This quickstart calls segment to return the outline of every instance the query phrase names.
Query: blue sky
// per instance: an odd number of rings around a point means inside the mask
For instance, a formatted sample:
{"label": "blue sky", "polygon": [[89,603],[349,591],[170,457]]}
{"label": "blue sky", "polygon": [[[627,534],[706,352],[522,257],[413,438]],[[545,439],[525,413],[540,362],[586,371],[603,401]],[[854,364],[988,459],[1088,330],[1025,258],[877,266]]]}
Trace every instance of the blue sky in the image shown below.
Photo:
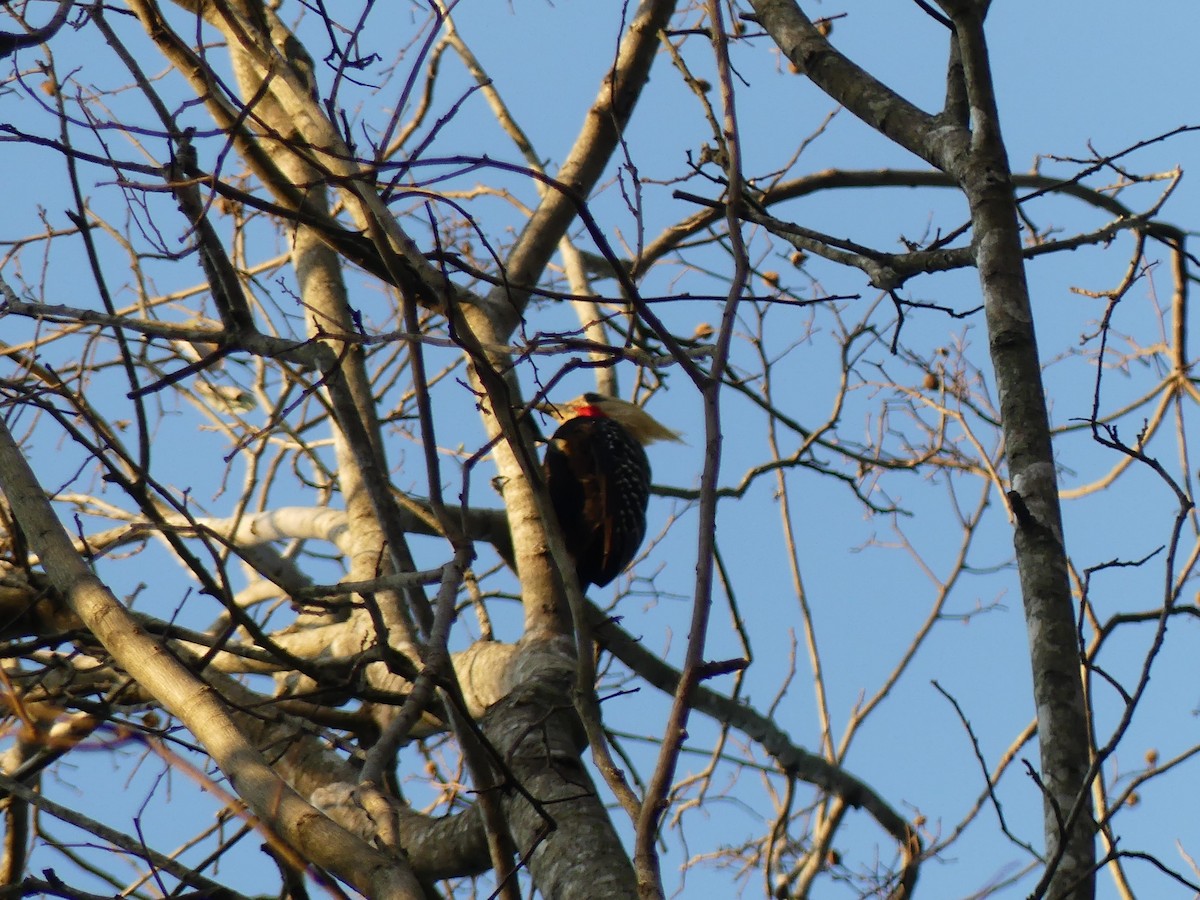
{"label": "blue sky", "polygon": [[[1145,11],[1112,2],[996,3],[988,33],[1012,169],[1070,176],[1079,166],[1047,159],[1112,153],[1180,126],[1200,123],[1186,88],[1196,81],[1195,8],[1186,2],[1160,3]],[[954,615],[995,607],[967,621],[942,621],[904,679],[856,737],[844,764],[902,811],[926,815],[931,830],[950,829],[982,789],[967,737],[933,679],[959,700],[991,765],[1032,718],[1026,643],[1007,522],[994,492],[965,576],[946,609]],[[913,517],[867,516],[844,487],[801,468],[788,476],[800,564],[822,647],[836,742],[859,698],[877,690],[929,608],[931,588],[910,554],[893,547],[899,527],[935,572],[950,564],[958,536],[946,526],[947,488],[917,475],[887,479],[889,496]],[[567,151],[616,45],[616,5],[585,2],[491,4],[463,0],[457,24],[552,171]],[[743,693],[758,709],[770,705],[784,680],[800,621],[780,530],[776,482],[764,477],[740,503],[723,503],[717,536],[755,652]],[[1029,265],[1043,359],[1059,359],[1047,374],[1054,424],[1089,415],[1095,365],[1071,353],[1103,313],[1103,302],[1071,291],[1111,289],[1127,263],[1127,235],[1107,252],[1089,248]],[[815,15],[835,16],[834,44],[923,108],[936,110],[943,91],[944,30],[912,4],[852,1],[812,6]],[[676,187],[713,197],[705,182],[670,183],[707,138],[705,121],[666,59],[661,59],[628,134],[629,153],[643,179],[647,236],[694,211],[670,195]],[[733,50],[742,84],[737,102],[748,173],[782,166],[835,108],[801,77],[782,72],[766,38]],[[813,228],[884,249],[963,222],[965,207],[952,191],[895,189],[818,195],[783,205],[776,214]],[[1065,507],[1069,551],[1079,569],[1117,558],[1140,558],[1169,538],[1171,496],[1149,471],[1134,471],[1107,492]],[[651,505],[651,535],[676,513],[681,520],[637,571],[665,593],[654,602],[635,592],[618,607],[627,627],[677,663],[686,637],[696,540],[694,509],[660,498]],[[1146,699],[1109,770],[1136,771],[1150,746],[1166,758],[1194,744],[1194,623],[1173,624]],[[800,420],[813,425],[828,413],[837,324],[831,315],[776,307],[767,313],[768,348],[786,357],[776,389]],[[160,475],[219,515],[234,501],[218,487],[228,442],[164,400],[171,411],[158,428]],[[922,871],[920,897],[966,897],[1026,858],[999,836],[987,809],[971,833]],[[1194,855],[1193,824],[1171,795],[1193,791],[1195,773],[1185,764],[1118,817],[1128,849],[1147,850],[1186,870],[1174,844]],[[136,747],[116,757],[88,753],[56,788],[65,802],[78,798],[129,830],[128,800],[162,788],[155,765],[135,766]],[[842,111],[798,161],[793,176],[834,168],[924,167]],[[769,805],[757,776],[744,773],[724,798],[684,815],[690,853],[706,852],[752,835]],[[4,239],[36,231],[38,206],[59,226],[70,200],[52,183],[14,175],[58,163],[47,151],[3,144],[9,209],[0,218]],[[697,399],[678,373],[668,373],[670,388],[650,408],[665,423],[686,433],[688,444],[653,448],[656,483],[695,488],[704,452]],[[814,289],[861,297],[842,306],[847,322],[877,297],[860,274],[817,263],[801,274],[788,266],[787,252],[755,237],[759,271],[779,271],[799,297]],[[443,129],[428,155],[481,154],[519,161],[476,94]],[[913,314],[904,339],[921,353],[965,343],[967,357],[990,379],[982,320]],[[156,612],[193,603],[176,563],[151,550],[134,572],[113,562],[103,570],[120,594],[144,582]],[[1151,608],[1161,595],[1161,562],[1097,576],[1094,599],[1102,613]],[[745,403],[727,403],[722,484],[733,484],[763,456],[764,418]],[[1114,327],[1149,345],[1158,333],[1153,310],[1171,295],[1169,270],[1160,264],[1125,298]],[[819,738],[808,666],[802,656],[777,718],[797,742],[814,749]],[[55,45],[61,70],[80,60],[82,82],[125,83],[92,32],[64,33]],[[1041,846],[1037,789],[1017,766],[998,788],[1008,819],[1022,838]],[[1058,446],[1064,489],[1092,481],[1116,461],[1084,437],[1069,437]],[[100,303],[66,247],[52,257],[45,300],[97,308]],[[978,304],[978,284],[968,271],[912,281],[906,297],[966,309]],[[445,446],[477,447],[482,435],[462,388],[446,383],[439,437]],[[667,702],[647,689],[609,702],[614,730],[653,732]],[[1140,173],[1189,167],[1200,137],[1188,133],[1141,150],[1122,162]],[[853,814],[836,844],[849,866],[868,867],[877,846],[886,861],[892,848],[863,814]],[[1046,198],[1028,207],[1039,228],[1094,229],[1107,219],[1070,199]],[[608,179],[593,205],[610,241],[634,243],[638,222]],[[722,293],[720,281],[670,262],[648,278],[646,292]],[[1109,672],[1128,683],[1146,652],[1150,625],[1124,633],[1102,659]],[[179,808],[212,810],[194,799],[144,813],[161,850],[196,829]],[[76,477],[70,450],[45,431],[35,464],[47,488]],[[1137,366],[1105,374],[1108,409],[1145,390],[1154,371]],[[724,896],[736,881],[728,869],[700,865],[682,883],[685,896]],[[920,370],[888,354],[885,342],[867,348],[863,362],[901,384],[918,385]],[[1190,231],[1200,208],[1190,176],[1184,178],[1161,217]],[[688,302],[662,307],[663,316],[684,335],[719,315],[714,305]],[[470,212],[501,243],[519,218],[506,203],[482,200]],[[422,492],[415,445],[392,435],[396,483]],[[720,596],[707,645],[713,659],[741,654]],[[50,120],[34,113],[34,95],[1,96],[2,119],[45,131]],[[395,80],[379,92],[352,93],[359,120],[377,123],[400,89]],[[378,287],[356,272],[349,277],[356,304],[377,322],[389,311]],[[88,169],[97,207],[116,218],[123,198],[104,169]],[[845,422],[864,421],[889,395],[865,385],[851,396]],[[450,57],[434,108],[444,115],[467,83]],[[1146,896],[1190,896],[1152,873],[1135,870]],[[195,282],[198,268],[157,267],[161,290]],[[1149,448],[1177,476],[1180,468],[1169,430]],[[696,38],[683,51],[691,66],[710,74],[709,50]],[[694,748],[712,748],[716,729],[698,718],[690,731]],[[670,879],[686,851],[670,829],[664,867]],[[572,321],[563,311],[545,307],[533,327],[546,331]],[[121,405],[116,380],[101,379],[91,397]],[[496,504],[482,469],[471,487],[474,501]],[[1121,193],[1136,208],[1162,187],[1159,182]],[[40,257],[27,250],[20,260],[28,284],[39,278]],[[821,882],[820,897],[856,896],[847,883]],[[414,29],[405,10],[390,23],[403,44]],[[268,871],[249,839],[244,871]],[[507,178],[514,193],[532,203],[532,184]],[[500,614],[501,638],[514,639],[517,619]],[[737,340],[735,364],[750,367],[748,341]],[[653,748],[627,742],[646,771]],[[417,548],[435,562],[445,549],[426,541]],[[1098,726],[1112,726],[1112,697],[1107,695]],[[118,157],[137,158],[140,151],[114,138]],[[963,506],[973,505],[980,486],[962,485]],[[405,776],[422,772],[416,755],[401,762]],[[448,185],[463,190],[488,176],[482,172]],[[147,153],[161,161],[164,143],[146,139]],[[578,374],[563,385],[569,393],[590,385]],[[760,892],[757,873],[741,883],[751,897]],[[8,319],[10,342],[29,329]],[[113,254],[112,278],[124,278],[120,255]],[[452,486],[458,474],[447,453],[445,476]],[[27,71],[37,57],[26,50],[17,61]],[[264,237],[260,257],[282,249]],[[300,486],[287,502],[312,501]],[[88,471],[72,490],[96,485]],[[791,347],[811,327],[814,340]],[[1005,895],[1023,896],[1031,880]],[[873,321],[888,325],[886,305]],[[755,326],[744,310],[743,335]],[[1103,877],[1099,896],[1114,896]],[[621,370],[626,392],[634,372]],[[213,610],[194,611],[200,625]]]}

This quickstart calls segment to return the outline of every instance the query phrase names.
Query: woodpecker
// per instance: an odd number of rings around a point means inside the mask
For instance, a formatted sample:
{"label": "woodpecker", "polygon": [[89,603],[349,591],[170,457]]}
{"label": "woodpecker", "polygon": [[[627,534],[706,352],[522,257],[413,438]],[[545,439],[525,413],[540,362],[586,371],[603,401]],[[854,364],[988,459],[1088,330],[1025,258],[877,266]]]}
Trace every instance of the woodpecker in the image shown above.
{"label": "woodpecker", "polygon": [[548,442],[544,463],[544,471],[552,503],[568,549],[574,561],[580,587],[607,585],[629,565],[639,548],[646,533],[646,514],[650,485],[650,465],[643,446],[657,440],[679,441],[681,437],[629,402],[588,392],[570,403],[551,410],[563,422]]}

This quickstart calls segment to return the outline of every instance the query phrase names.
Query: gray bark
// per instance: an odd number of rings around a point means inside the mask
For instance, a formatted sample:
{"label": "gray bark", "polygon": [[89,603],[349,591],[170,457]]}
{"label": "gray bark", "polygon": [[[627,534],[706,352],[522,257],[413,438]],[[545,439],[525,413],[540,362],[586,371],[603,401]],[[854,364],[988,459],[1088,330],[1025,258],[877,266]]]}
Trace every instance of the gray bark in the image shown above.
{"label": "gray bark", "polygon": [[1008,469],[1015,546],[1030,647],[1044,789],[1047,897],[1085,899],[1094,895],[1095,835],[1089,784],[1090,742],[1058,495],[1056,471],[1016,212],[1016,201],[992,86],[982,25],[987,5],[968,1],[942,4],[956,26],[951,41],[946,109],[932,117],[899,96],[833,49],[793,0],[751,0],[759,21],[796,67],[823,90],[872,127],[955,178],[970,206],[973,235],[972,245],[985,306],[989,344],[999,396]]}

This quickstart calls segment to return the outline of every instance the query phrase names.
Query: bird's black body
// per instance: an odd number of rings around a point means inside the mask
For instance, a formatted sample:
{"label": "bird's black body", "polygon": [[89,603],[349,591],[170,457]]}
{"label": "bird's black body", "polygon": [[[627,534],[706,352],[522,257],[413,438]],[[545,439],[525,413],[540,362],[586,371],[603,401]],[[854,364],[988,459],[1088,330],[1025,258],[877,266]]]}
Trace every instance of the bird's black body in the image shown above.
{"label": "bird's black body", "polygon": [[576,417],[567,420],[556,430],[547,447],[544,465],[549,492],[569,552],[573,558],[580,587],[607,585],[631,563],[645,535],[650,482],[650,464],[642,445],[619,423],[590,406],[584,406]]}

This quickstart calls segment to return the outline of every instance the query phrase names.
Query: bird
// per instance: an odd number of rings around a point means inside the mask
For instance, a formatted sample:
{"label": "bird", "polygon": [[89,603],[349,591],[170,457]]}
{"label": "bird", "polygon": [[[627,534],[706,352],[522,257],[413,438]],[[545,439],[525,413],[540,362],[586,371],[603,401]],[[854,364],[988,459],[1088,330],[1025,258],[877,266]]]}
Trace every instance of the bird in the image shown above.
{"label": "bird", "polygon": [[586,393],[571,402],[550,408],[561,423],[547,444],[543,468],[552,505],[574,565],[579,586],[584,591],[589,584],[602,587],[610,583],[629,565],[644,540],[651,474],[644,446],[655,441],[681,441],[680,435],[658,422],[633,403],[596,393]]}

